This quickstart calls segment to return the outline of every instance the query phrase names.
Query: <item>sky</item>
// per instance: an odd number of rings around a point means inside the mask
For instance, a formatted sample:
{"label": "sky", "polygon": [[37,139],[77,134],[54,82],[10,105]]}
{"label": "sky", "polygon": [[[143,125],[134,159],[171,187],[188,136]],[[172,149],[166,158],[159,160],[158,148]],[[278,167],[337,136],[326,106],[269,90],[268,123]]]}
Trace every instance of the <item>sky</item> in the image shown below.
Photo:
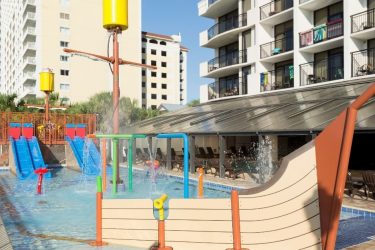
{"label": "sky", "polygon": [[199,32],[206,30],[214,24],[214,21],[206,18],[198,16],[198,0],[142,0],[142,30],[149,32],[170,35],[181,33],[182,37],[182,44],[189,49],[188,57],[187,82],[188,89],[187,96],[188,102],[194,99],[199,99],[199,85],[212,82],[213,80],[199,77],[199,63],[212,59],[214,54],[213,49],[199,47]]}

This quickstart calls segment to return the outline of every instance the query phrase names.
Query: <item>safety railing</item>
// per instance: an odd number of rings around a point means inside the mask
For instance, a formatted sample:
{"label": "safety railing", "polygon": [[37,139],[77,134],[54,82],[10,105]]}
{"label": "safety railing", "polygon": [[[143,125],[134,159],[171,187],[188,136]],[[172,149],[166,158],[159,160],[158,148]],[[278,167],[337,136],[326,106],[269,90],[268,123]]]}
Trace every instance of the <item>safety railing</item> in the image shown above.
{"label": "safety railing", "polygon": [[293,37],[291,36],[292,37],[288,37],[280,39],[261,45],[260,46],[260,57],[263,58],[269,57],[275,55],[276,55],[289,51],[293,50],[294,46],[293,45]]}
{"label": "safety railing", "polygon": [[279,13],[283,11],[293,7],[293,0],[274,0],[260,7],[260,18],[261,20],[271,16]]}
{"label": "safety railing", "polygon": [[374,65],[375,67],[375,48],[371,48],[373,49],[367,49],[359,51],[353,52],[351,54],[351,59],[352,77],[362,76],[375,74],[375,70]]}
{"label": "safety railing", "polygon": [[342,19],[338,19],[338,20],[317,26],[310,30],[303,32],[300,33],[300,48],[301,48],[325,41],[331,39],[339,37],[343,35],[343,21]]}
{"label": "safety railing", "polygon": [[213,83],[208,84],[208,100],[216,99],[218,97],[217,90],[217,84],[218,84],[217,82],[213,82]]}
{"label": "safety railing", "polygon": [[355,33],[358,32],[375,27],[375,9],[372,9],[365,11],[351,16],[351,33]]}
{"label": "safety railing", "polygon": [[322,60],[315,62],[311,62],[304,64],[300,64],[300,85],[302,86],[334,80],[343,79],[344,75],[344,69],[342,65],[335,66],[334,60],[341,61],[342,63],[342,55],[336,55],[324,60]]}
{"label": "safety railing", "polygon": [[294,86],[294,67],[290,66],[288,74],[285,74],[285,69],[279,69],[271,71],[261,73],[260,76],[260,91],[262,92],[275,90],[289,88]]}
{"label": "safety railing", "polygon": [[241,51],[234,51],[222,56],[214,58],[208,62],[208,72],[211,72],[220,68],[221,68],[233,65],[247,62],[247,53],[246,49]]}
{"label": "safety railing", "polygon": [[247,14],[245,13],[246,14],[239,15],[217,23],[214,25],[209,29],[208,30],[208,40],[209,40],[220,34],[233,29],[240,28],[238,27],[243,27],[247,25]]}

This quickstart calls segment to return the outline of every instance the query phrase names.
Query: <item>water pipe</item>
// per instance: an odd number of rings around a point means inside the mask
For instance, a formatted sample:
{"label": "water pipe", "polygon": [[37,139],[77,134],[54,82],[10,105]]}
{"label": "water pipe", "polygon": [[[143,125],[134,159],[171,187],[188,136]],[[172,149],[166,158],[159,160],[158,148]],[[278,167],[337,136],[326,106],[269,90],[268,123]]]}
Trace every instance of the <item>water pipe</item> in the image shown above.
{"label": "water pipe", "polygon": [[232,218],[233,244],[233,248],[226,249],[229,250],[249,250],[241,247],[241,240],[240,221],[239,202],[239,198],[238,191],[236,190],[232,190],[231,195],[231,202]]}
{"label": "water pipe", "polygon": [[[128,140],[129,144],[128,151],[128,189],[131,193],[133,190],[133,181],[132,179],[133,175],[133,171],[132,167],[133,159],[132,155],[133,151],[133,146],[132,144],[135,139],[141,139],[146,138],[146,135],[142,134],[106,134],[108,135],[102,134],[90,134],[86,136],[89,138],[100,138],[105,139],[120,140],[118,139]],[[118,159],[117,156],[118,153],[116,149],[116,156],[113,152],[113,159]],[[115,190],[113,194],[117,192],[117,184],[115,188],[116,189],[112,188],[112,191]],[[114,178],[116,177],[113,177],[118,175],[114,174],[112,179]],[[113,180],[111,181],[115,183]],[[115,166],[114,162],[113,165]]]}
{"label": "water pipe", "polygon": [[97,185],[96,204],[96,240],[90,243],[91,246],[100,246],[107,245],[106,243],[102,241],[102,201],[103,197],[102,182],[102,178],[101,176],[97,176]]}
{"label": "water pipe", "polygon": [[118,146],[118,139],[112,139],[113,144],[112,157],[112,193],[113,195],[117,193],[117,168],[113,166],[117,166]]}
{"label": "water pipe", "polygon": [[203,183],[204,169],[203,167],[202,167],[198,169],[199,176],[198,177],[198,198],[203,198],[204,190],[203,185],[204,187]]}
{"label": "water pipe", "polygon": [[102,182],[103,192],[106,192],[106,169],[107,165],[106,158],[106,139],[103,139],[102,142]]}
{"label": "water pipe", "polygon": [[35,170],[34,173],[38,175],[37,192],[37,194],[42,194],[42,183],[44,174],[46,174],[49,170],[46,168],[39,168]]}
{"label": "water pipe", "polygon": [[189,142],[187,134],[181,133],[177,133],[173,134],[160,134],[155,137],[158,138],[179,138],[184,140],[184,198],[189,198],[189,153]]}
{"label": "water pipe", "polygon": [[168,198],[169,197],[165,194],[163,194],[159,199],[155,199],[154,202],[154,207],[156,210],[157,208],[159,212],[158,227],[158,246],[155,246],[150,249],[152,250],[173,250],[173,248],[168,246],[165,246],[165,226],[164,207],[164,203]]}

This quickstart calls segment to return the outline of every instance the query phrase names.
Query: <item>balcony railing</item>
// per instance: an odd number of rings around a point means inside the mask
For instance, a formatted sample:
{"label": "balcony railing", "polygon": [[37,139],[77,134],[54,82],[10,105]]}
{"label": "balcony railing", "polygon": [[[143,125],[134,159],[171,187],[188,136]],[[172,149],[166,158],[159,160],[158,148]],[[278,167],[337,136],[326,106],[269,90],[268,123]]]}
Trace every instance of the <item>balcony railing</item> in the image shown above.
{"label": "balcony railing", "polygon": [[309,85],[322,82],[330,81],[334,80],[343,79],[344,75],[343,60],[343,55],[336,55],[330,57],[327,59],[316,62],[311,62],[304,64],[300,64],[300,85],[302,86]]}
{"label": "balcony railing", "polygon": [[218,35],[227,31],[241,27],[243,27],[247,25],[247,15],[246,13],[241,15],[233,17],[227,20],[217,23],[214,25],[209,29],[208,30],[208,40],[209,40]]}
{"label": "balcony railing", "polygon": [[264,44],[260,46],[260,57],[263,58],[264,58],[279,54],[289,51],[293,50],[293,37],[287,37],[285,38],[276,40],[269,43]]}
{"label": "balcony railing", "polygon": [[339,37],[343,35],[343,21],[344,20],[340,19],[329,23],[317,26],[310,30],[305,32],[301,32],[300,35],[300,48],[301,48],[314,44],[325,41],[331,39]]}
{"label": "balcony railing", "polygon": [[208,84],[208,100],[216,99],[218,97],[217,92],[217,82],[213,82],[213,83]]}
{"label": "balcony railing", "polygon": [[351,16],[351,32],[354,33],[375,27],[375,9],[371,9]]}
{"label": "balcony railing", "polygon": [[280,89],[290,88],[294,86],[294,67],[290,66],[288,74],[285,74],[285,69],[278,69],[273,71],[265,72],[260,74],[260,91],[262,92],[275,90]]}
{"label": "balcony railing", "polygon": [[214,71],[214,70],[225,67],[233,65],[247,62],[247,53],[246,49],[241,51],[235,51],[219,57],[217,57],[213,59],[208,62],[208,72]]}
{"label": "balcony railing", "polygon": [[307,2],[311,0],[299,0],[299,4],[302,4]]}
{"label": "balcony railing", "polygon": [[276,14],[293,7],[293,0],[274,0],[260,7],[260,18],[261,20]]}
{"label": "balcony railing", "polygon": [[375,63],[375,48],[371,48],[373,49],[367,49],[351,53],[352,61],[352,77],[368,75],[375,74],[375,67],[374,69]]}

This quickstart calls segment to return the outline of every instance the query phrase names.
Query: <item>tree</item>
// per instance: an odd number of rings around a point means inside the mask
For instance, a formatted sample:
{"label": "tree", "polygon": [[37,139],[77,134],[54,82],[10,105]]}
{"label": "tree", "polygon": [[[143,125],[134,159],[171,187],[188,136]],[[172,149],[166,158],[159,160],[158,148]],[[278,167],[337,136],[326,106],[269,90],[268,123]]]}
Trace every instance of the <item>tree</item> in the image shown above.
{"label": "tree", "polygon": [[10,111],[12,112],[17,111],[17,106],[15,103],[15,101],[17,97],[17,95],[15,94],[8,95],[0,94],[0,111]]}
{"label": "tree", "polygon": [[187,105],[187,106],[192,107],[200,104],[200,100],[198,99],[194,99],[190,101]]}

